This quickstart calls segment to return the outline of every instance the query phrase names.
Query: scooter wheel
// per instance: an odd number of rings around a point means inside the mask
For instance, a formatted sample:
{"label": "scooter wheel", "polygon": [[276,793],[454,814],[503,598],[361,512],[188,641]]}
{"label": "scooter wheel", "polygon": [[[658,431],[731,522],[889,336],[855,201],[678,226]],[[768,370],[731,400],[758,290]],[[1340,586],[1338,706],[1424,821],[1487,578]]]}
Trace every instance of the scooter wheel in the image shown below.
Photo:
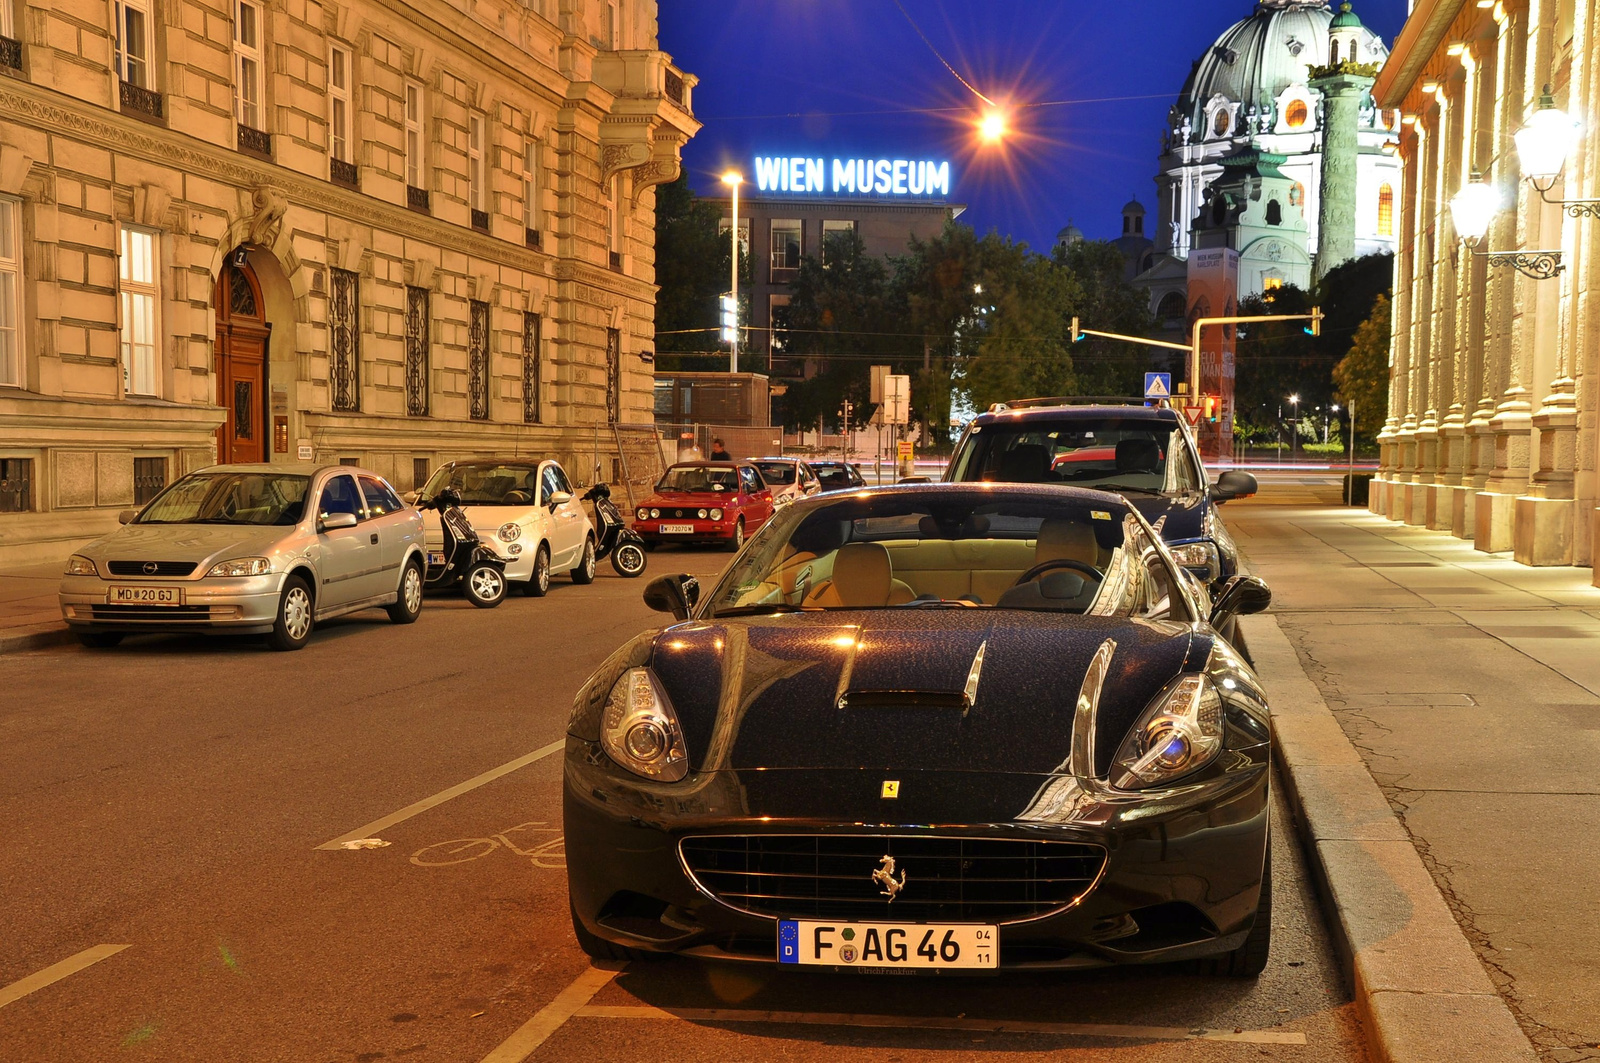
{"label": "scooter wheel", "polygon": [[646,567],[645,551],[636,543],[629,542],[621,544],[611,556],[612,565],[617,573],[625,577],[636,577],[642,574]]}
{"label": "scooter wheel", "polygon": [[478,562],[469,568],[463,579],[463,589],[466,596],[473,605],[482,608],[494,608],[505,598],[507,583],[504,572],[499,566],[486,562]]}

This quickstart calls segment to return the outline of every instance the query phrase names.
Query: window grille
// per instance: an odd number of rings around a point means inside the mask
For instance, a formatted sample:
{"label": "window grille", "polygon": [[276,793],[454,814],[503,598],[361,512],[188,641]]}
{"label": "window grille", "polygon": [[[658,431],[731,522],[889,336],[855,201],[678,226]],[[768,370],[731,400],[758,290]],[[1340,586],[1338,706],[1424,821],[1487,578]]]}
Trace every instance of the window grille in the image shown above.
{"label": "window grille", "polygon": [[405,380],[407,413],[414,416],[426,416],[429,412],[429,307],[430,297],[427,289],[408,285],[406,292]]}
{"label": "window grille", "polygon": [[329,372],[332,410],[352,413],[360,409],[359,376],[360,372],[359,275],[354,272],[336,268],[331,269],[331,294],[329,320],[331,347]]}

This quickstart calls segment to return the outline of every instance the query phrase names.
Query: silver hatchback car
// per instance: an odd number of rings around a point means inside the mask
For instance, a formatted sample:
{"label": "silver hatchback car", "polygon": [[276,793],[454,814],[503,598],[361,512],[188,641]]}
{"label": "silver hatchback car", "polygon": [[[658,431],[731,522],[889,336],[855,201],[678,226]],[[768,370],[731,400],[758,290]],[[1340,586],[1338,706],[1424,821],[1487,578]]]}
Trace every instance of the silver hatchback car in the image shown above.
{"label": "silver hatchback car", "polygon": [[377,474],[350,466],[221,465],[197,471],[171,484],[140,511],[124,511],[122,528],[86,546],[68,560],[59,596],[65,622],[87,646],[108,648],[130,633],[202,630],[266,634],[273,648],[291,650],[304,646],[316,622],[368,607],[385,607],[393,623],[412,623],[422,608],[425,561],[422,518]]}

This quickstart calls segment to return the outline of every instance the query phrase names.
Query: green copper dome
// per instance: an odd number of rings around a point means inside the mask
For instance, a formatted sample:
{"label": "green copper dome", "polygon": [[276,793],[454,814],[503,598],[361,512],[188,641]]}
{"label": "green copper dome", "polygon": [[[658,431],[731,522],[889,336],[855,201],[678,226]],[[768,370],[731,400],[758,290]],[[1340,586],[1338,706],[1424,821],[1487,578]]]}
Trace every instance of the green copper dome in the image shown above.
{"label": "green copper dome", "polygon": [[1359,28],[1365,28],[1359,18],[1353,13],[1352,6],[1349,2],[1341,3],[1339,12],[1332,20],[1330,26],[1331,30]]}

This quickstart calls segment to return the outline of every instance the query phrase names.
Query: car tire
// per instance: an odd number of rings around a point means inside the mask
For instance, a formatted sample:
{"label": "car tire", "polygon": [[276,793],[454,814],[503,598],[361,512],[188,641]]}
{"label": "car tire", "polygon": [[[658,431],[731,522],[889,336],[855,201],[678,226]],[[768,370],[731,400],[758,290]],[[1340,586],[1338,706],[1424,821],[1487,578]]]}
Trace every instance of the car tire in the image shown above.
{"label": "car tire", "polygon": [[271,633],[267,637],[268,645],[275,650],[284,651],[299,650],[306,644],[314,627],[314,600],[310,586],[302,576],[291,576],[286,581],[280,598]]}
{"label": "car tire", "polygon": [[728,542],[726,547],[729,552],[738,552],[743,546],[745,539],[745,527],[743,519],[741,517],[736,523],[734,531]]}
{"label": "car tire", "polygon": [[1239,948],[1212,961],[1213,973],[1230,977],[1255,978],[1263,972],[1267,964],[1270,950],[1272,911],[1272,864],[1270,839],[1265,853],[1260,896],[1253,926],[1245,941]]}
{"label": "car tire", "polygon": [[620,575],[631,578],[639,576],[645,571],[646,565],[645,551],[636,542],[623,542],[612,552],[611,559],[613,568]]}
{"label": "car tire", "polygon": [[407,563],[403,570],[397,592],[397,601],[385,609],[391,622],[397,624],[411,624],[418,618],[422,609],[424,576],[420,565],[414,560]]}
{"label": "car tire", "polygon": [[570,571],[570,576],[573,583],[581,585],[593,584],[596,574],[596,551],[593,536],[586,536],[584,551],[579,565]]}
{"label": "car tire", "polygon": [[121,643],[125,637],[123,633],[105,632],[79,632],[76,637],[83,646],[96,649],[106,649],[115,647]]}
{"label": "car tire", "polygon": [[592,959],[606,961],[634,961],[644,959],[652,955],[638,950],[615,944],[598,937],[587,930],[577,915],[569,897],[569,909],[573,929],[579,948]]}
{"label": "car tire", "polygon": [[547,594],[550,583],[550,553],[547,544],[542,543],[537,549],[533,570],[529,580],[523,586],[523,593],[529,597],[543,597]]}
{"label": "car tire", "polygon": [[508,589],[503,567],[487,561],[478,561],[469,567],[462,579],[462,591],[471,604],[480,608],[494,608],[503,601]]}

